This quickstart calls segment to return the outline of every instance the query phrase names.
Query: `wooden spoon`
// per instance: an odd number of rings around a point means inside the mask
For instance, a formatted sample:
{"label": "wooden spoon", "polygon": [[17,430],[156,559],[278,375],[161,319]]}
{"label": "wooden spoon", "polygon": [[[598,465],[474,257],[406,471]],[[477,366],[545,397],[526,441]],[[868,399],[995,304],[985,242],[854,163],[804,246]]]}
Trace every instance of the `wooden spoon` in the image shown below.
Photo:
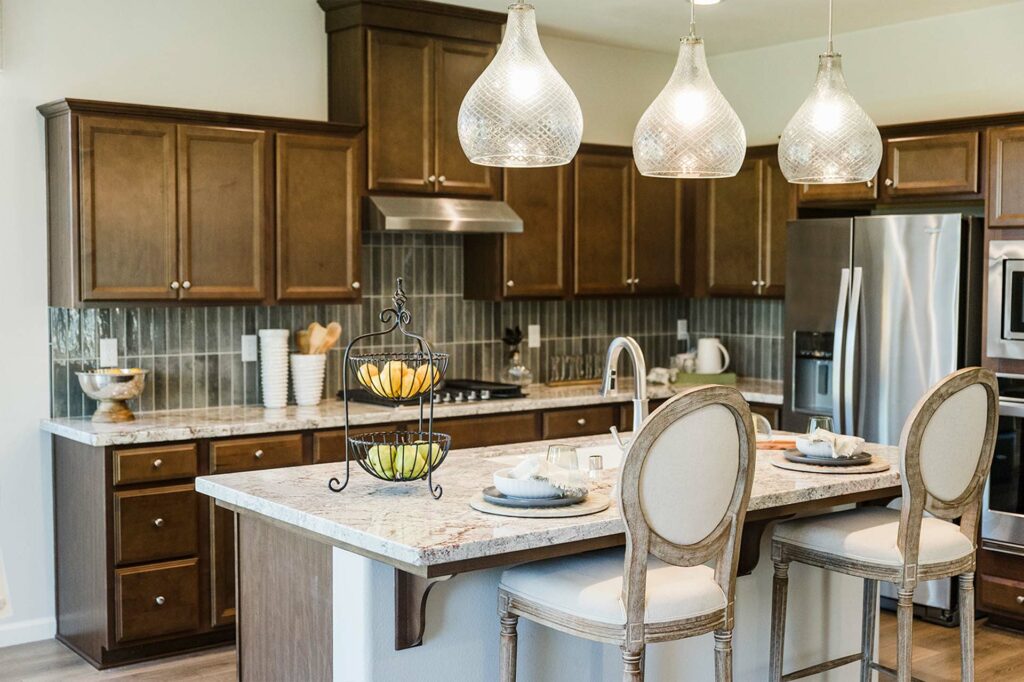
{"label": "wooden spoon", "polygon": [[295,333],[296,339],[296,343],[299,353],[304,354],[310,354],[310,334],[308,330],[300,330]]}
{"label": "wooden spoon", "polygon": [[315,352],[321,354],[327,353],[337,342],[340,338],[342,331],[341,325],[335,321],[331,321],[327,327],[324,340]]}
{"label": "wooden spoon", "polygon": [[327,329],[317,322],[313,322],[309,328],[309,352],[313,354],[320,353],[319,349],[326,339],[327,333]]}

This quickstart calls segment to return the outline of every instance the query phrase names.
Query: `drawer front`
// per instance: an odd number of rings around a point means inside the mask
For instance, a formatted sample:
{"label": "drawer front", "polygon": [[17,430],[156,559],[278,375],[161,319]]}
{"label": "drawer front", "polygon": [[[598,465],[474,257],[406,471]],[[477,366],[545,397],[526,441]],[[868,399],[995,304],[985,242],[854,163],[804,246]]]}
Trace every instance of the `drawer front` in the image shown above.
{"label": "drawer front", "polygon": [[211,473],[226,473],[240,471],[291,466],[302,464],[302,434],[291,435],[212,441],[210,445],[210,462]]}
{"label": "drawer front", "polygon": [[174,558],[198,554],[198,499],[192,484],[172,487],[118,492],[114,494],[114,512],[115,560],[117,565]]}
{"label": "drawer front", "polygon": [[122,642],[197,630],[199,623],[199,580],[198,559],[186,560],[115,570],[116,641]]}
{"label": "drawer front", "polygon": [[1019,617],[1024,617],[1024,582],[994,576],[982,575],[979,582],[979,601],[983,610],[993,610]]}
{"label": "drawer front", "polygon": [[[317,432],[313,433],[313,463],[343,462],[345,458],[345,429]],[[354,437],[363,434],[374,432],[391,432],[397,429],[394,425],[377,425],[377,426],[350,428],[349,435]],[[353,456],[359,453],[353,452]]]}
{"label": "drawer front", "polygon": [[153,482],[195,477],[197,473],[197,448],[195,442],[152,447],[125,449],[115,449],[113,455],[114,485]]}
{"label": "drawer front", "polygon": [[468,418],[434,420],[434,430],[451,435],[453,449],[479,447],[525,442],[538,439],[537,418],[535,412],[493,415],[485,415]]}
{"label": "drawer front", "polygon": [[543,415],[543,430],[542,437],[546,439],[600,434],[607,432],[613,425],[617,425],[618,407],[613,405],[604,405],[584,408],[546,412]]}

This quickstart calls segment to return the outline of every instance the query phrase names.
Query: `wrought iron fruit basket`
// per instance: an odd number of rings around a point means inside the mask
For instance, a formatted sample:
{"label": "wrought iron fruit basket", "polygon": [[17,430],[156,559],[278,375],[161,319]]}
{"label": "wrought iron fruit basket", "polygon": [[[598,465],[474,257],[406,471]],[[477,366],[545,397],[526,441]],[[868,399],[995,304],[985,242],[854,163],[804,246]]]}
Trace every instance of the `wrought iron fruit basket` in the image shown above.
{"label": "wrought iron fruit basket", "polygon": [[[341,492],[349,483],[353,458],[369,475],[382,480],[399,482],[426,480],[432,497],[439,499],[443,492],[442,487],[433,483],[433,473],[444,461],[450,449],[451,436],[433,431],[434,390],[443,380],[449,359],[449,354],[434,352],[422,336],[408,330],[412,315],[406,308],[407,300],[402,278],[398,278],[393,298],[393,307],[384,309],[378,316],[385,329],[357,336],[346,345],[342,376],[345,417],[345,478],[332,477],[327,484],[332,491]],[[349,379],[350,373],[367,391],[400,404],[418,398],[419,417],[415,430],[371,433],[349,436]],[[395,334],[399,343],[410,343],[414,351],[353,354],[353,348],[366,339]]]}

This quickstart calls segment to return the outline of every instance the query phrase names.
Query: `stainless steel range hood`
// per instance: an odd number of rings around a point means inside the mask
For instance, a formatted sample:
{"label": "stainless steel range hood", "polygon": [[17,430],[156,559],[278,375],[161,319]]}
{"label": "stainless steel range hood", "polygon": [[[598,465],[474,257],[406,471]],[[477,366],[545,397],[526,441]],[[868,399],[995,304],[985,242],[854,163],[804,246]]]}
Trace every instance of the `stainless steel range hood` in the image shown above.
{"label": "stainless steel range hood", "polygon": [[508,204],[502,201],[427,197],[374,196],[368,199],[367,226],[372,231],[435,233],[522,233],[523,221]]}

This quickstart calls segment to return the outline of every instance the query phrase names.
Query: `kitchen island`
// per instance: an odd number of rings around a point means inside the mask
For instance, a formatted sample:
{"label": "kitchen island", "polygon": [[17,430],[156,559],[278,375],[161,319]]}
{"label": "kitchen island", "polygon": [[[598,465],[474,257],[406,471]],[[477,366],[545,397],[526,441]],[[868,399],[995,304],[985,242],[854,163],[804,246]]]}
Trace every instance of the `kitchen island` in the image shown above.
{"label": "kitchen island", "polygon": [[[241,679],[393,680],[407,677],[413,669],[417,680],[476,681],[496,678],[498,649],[497,584],[502,566],[621,545],[624,528],[616,506],[592,516],[562,519],[524,519],[485,515],[469,508],[469,498],[490,483],[492,473],[531,453],[544,452],[547,443],[532,443],[453,451],[433,479],[445,488],[441,500],[432,500],[423,482],[388,484],[372,478],[354,465],[348,489],[336,494],[327,489],[327,479],[344,471],[339,463],[199,477],[195,489],[215,499],[218,505],[236,512],[239,665]],[[885,501],[899,494],[896,448],[875,445],[867,449],[895,466],[881,474],[841,475],[805,474],[774,468],[760,451],[742,545],[744,577],[739,578],[736,605],[735,670],[737,680],[766,678],[772,566],[756,558],[766,541],[765,526],[773,520],[857,502]],[[790,578],[801,583],[801,599],[791,605],[787,647],[788,670],[855,650],[859,644],[861,582],[794,565]],[[520,680],[616,680],[622,675],[618,649],[587,642],[524,622],[520,626]],[[708,637],[647,647],[648,679],[704,680],[713,678],[713,662]],[[620,454],[609,436],[574,439],[582,457],[602,453],[608,468],[594,488],[612,495]],[[831,672],[830,680],[857,679],[857,670]]]}

